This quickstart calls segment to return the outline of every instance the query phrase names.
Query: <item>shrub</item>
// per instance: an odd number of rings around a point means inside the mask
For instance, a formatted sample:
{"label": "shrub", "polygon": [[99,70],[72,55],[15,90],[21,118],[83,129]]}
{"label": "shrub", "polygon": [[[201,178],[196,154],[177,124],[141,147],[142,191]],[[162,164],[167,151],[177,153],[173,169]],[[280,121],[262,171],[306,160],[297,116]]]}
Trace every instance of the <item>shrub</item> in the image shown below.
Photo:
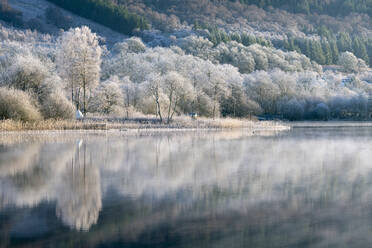
{"label": "shrub", "polygon": [[141,39],[136,37],[133,37],[128,39],[124,42],[117,43],[113,48],[113,51],[117,53],[127,54],[128,53],[141,53],[145,52],[146,49],[146,45],[143,43]]}
{"label": "shrub", "polygon": [[316,106],[312,112],[314,120],[315,119],[324,120],[328,120],[330,115],[330,111],[328,106],[324,103],[320,103],[316,105]]}
{"label": "shrub", "polygon": [[32,103],[31,97],[26,93],[19,90],[4,88],[0,88],[0,119],[10,119],[24,121],[34,121],[42,119],[40,113],[38,110]]}
{"label": "shrub", "polygon": [[46,93],[46,88],[49,88],[49,86],[45,85],[44,80],[48,77],[49,73],[49,69],[40,59],[33,55],[29,54],[22,55],[17,55],[14,60],[14,62],[7,70],[7,74],[6,79],[4,83],[8,86],[19,90],[31,92],[39,97]]}
{"label": "shrub", "polygon": [[292,121],[297,120],[299,120],[303,119],[304,115],[304,103],[298,101],[298,100],[294,98],[286,102],[280,107],[281,109],[281,111],[284,117],[285,118]]}
{"label": "shrub", "polygon": [[75,108],[73,104],[61,93],[57,92],[55,92],[51,94],[47,96],[47,97],[43,102],[42,106],[41,107],[41,111],[45,119],[72,119],[74,116]]}

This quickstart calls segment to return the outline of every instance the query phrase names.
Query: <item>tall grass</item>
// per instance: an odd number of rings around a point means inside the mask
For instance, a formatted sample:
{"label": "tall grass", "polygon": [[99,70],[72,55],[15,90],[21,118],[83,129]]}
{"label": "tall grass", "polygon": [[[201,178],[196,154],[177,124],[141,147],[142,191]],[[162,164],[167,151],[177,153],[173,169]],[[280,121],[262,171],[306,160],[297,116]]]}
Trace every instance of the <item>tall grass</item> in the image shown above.
{"label": "tall grass", "polygon": [[193,120],[186,117],[180,117],[168,124],[159,122],[154,119],[129,120],[111,119],[91,119],[81,121],[71,120],[56,120],[50,119],[42,121],[26,122],[22,121],[6,120],[0,121],[0,131],[12,131],[35,130],[108,130],[113,129],[125,131],[132,130],[202,130],[231,130],[236,129],[265,130],[286,130],[288,127],[279,123],[271,122],[260,122],[252,120],[242,119],[209,119],[205,118],[197,120]]}
{"label": "tall grass", "polygon": [[120,127],[114,124],[107,127],[106,123],[96,122],[84,122],[69,120],[60,120],[48,119],[48,120],[28,122],[11,120],[6,120],[0,121],[0,131],[12,131],[39,130],[37,131],[44,130],[98,130],[117,129]]}

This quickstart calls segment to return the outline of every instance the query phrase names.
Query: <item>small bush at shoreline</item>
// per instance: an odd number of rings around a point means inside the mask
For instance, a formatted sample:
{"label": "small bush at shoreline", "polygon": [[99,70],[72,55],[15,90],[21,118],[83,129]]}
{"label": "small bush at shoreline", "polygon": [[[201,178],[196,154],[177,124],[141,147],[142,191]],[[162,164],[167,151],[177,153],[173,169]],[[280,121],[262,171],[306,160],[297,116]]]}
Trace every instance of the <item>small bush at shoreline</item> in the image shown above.
{"label": "small bush at shoreline", "polygon": [[62,95],[55,92],[48,96],[41,106],[41,111],[44,117],[44,118],[61,119],[73,119],[75,111],[75,107],[74,106],[71,102],[67,100],[67,98]]}
{"label": "small bush at shoreline", "polygon": [[3,88],[0,88],[0,119],[12,119],[17,121],[21,121],[25,122],[30,121],[36,121],[41,120],[41,115],[37,108],[33,105],[31,97],[26,93],[19,90]]}

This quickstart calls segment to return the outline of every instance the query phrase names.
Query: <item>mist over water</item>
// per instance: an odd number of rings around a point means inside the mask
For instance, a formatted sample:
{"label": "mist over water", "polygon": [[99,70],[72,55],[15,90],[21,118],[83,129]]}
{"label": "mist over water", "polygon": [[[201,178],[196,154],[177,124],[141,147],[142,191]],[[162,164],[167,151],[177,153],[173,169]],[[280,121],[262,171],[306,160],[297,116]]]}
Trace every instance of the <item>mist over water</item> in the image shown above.
{"label": "mist over water", "polygon": [[372,127],[349,127],[345,128],[296,128],[288,132],[259,135],[247,135],[243,131],[233,132],[189,133],[131,137],[109,134],[4,134],[0,136],[0,247],[50,246],[91,247],[369,247],[372,243],[370,232],[372,225]]}

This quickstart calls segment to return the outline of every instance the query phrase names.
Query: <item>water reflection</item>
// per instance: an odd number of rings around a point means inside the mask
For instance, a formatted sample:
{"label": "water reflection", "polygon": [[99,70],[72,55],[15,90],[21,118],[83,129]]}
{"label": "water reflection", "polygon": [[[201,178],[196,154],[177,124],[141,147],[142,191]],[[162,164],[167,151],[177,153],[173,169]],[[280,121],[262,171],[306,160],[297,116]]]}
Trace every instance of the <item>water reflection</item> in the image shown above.
{"label": "water reflection", "polygon": [[56,208],[57,216],[61,219],[63,223],[78,230],[88,230],[90,226],[96,223],[98,218],[99,212],[102,206],[101,195],[100,175],[98,167],[93,164],[91,156],[87,155],[87,147],[81,139],[76,142],[60,143],[31,143],[12,145],[3,145],[0,151],[0,194],[1,202],[0,209],[8,205],[14,205],[17,207],[32,207],[37,205],[44,201],[56,201]]}
{"label": "water reflection", "polygon": [[[372,166],[371,162],[372,128],[349,128],[335,130],[299,129],[286,133],[262,136],[252,136],[242,133],[220,133],[125,137],[114,134],[100,135],[57,135],[50,137],[9,135],[0,137],[0,232],[7,233],[6,237],[0,236],[0,242],[14,242],[24,235],[19,223],[37,223],[29,216],[46,216],[45,235],[33,236],[32,242],[61,242],[61,232],[73,244],[83,244],[88,247],[102,246],[111,247],[149,246],[154,247],[284,247],[327,247],[332,246],[365,247],[372,243],[369,233],[372,223]],[[33,209],[33,213],[24,218],[26,209]],[[49,223],[55,217],[58,221]],[[66,226],[72,231],[66,233]],[[54,213],[46,209],[54,208]]]}
{"label": "water reflection", "polygon": [[60,175],[60,182],[57,187],[58,196],[57,197],[57,216],[61,218],[64,223],[72,228],[79,230],[89,230],[90,227],[97,222],[102,205],[101,194],[100,175],[98,167],[93,164],[91,154],[87,154],[87,145],[80,140],[75,153]]}

